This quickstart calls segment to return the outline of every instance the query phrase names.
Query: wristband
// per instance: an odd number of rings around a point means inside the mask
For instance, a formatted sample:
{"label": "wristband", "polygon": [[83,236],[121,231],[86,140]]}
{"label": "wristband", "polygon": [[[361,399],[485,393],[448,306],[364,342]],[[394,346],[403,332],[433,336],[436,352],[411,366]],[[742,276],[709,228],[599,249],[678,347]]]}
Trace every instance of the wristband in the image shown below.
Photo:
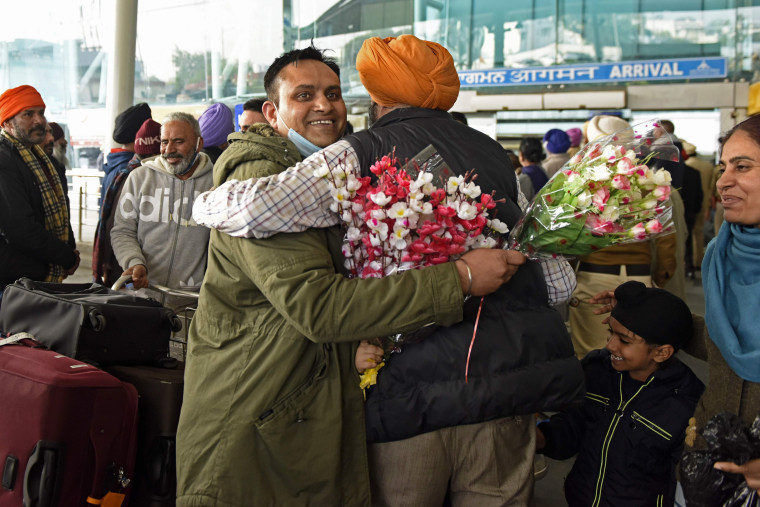
{"label": "wristband", "polygon": [[472,295],[471,293],[473,281],[471,270],[467,262],[462,258],[458,259],[458,260],[462,261],[465,265],[467,271],[468,279],[468,286],[467,290],[465,294],[464,301],[466,301],[470,299]]}

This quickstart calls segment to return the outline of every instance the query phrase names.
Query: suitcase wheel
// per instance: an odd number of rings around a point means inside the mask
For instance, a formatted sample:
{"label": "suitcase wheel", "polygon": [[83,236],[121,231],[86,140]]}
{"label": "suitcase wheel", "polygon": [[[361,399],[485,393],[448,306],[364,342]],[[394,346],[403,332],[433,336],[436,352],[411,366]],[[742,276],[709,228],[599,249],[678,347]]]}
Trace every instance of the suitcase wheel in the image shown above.
{"label": "suitcase wheel", "polygon": [[171,329],[173,332],[177,332],[181,331],[183,326],[182,322],[176,314],[172,314],[170,321],[171,323]]}
{"label": "suitcase wheel", "polygon": [[92,309],[88,314],[88,317],[92,328],[95,332],[99,332],[105,329],[106,325],[106,321],[105,317],[96,310]]}

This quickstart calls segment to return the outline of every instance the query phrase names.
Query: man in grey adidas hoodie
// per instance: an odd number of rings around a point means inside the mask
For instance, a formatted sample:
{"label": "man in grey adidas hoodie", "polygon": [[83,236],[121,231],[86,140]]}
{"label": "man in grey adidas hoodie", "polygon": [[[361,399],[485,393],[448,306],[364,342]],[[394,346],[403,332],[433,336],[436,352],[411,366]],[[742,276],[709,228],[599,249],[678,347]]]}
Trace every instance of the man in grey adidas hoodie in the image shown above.
{"label": "man in grey adidas hoodie", "polygon": [[120,265],[127,268],[122,275],[131,275],[135,289],[146,288],[150,282],[176,289],[199,291],[206,267],[209,229],[199,225],[192,219],[192,205],[197,196],[212,187],[212,163],[207,155],[202,152],[203,142],[198,121],[190,114],[177,112],[169,115],[162,123],[160,155],[143,161],[143,165],[133,170],[128,176],[120,197],[111,236],[114,252]]}

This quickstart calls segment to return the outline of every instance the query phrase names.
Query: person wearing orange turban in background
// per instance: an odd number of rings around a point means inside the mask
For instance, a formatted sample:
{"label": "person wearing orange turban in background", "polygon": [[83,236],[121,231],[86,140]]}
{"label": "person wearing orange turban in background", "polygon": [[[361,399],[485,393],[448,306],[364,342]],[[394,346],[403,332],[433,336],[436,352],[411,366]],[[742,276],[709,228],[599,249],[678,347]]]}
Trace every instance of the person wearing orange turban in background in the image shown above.
{"label": "person wearing orange turban in background", "polygon": [[[368,390],[365,409],[372,505],[441,506],[448,492],[453,505],[529,505],[532,495],[535,430],[533,413],[542,408],[560,405],[583,398],[583,374],[560,315],[548,306],[568,300],[576,282],[572,270],[565,260],[528,261],[516,251],[502,251],[510,268],[510,280],[484,299],[466,382],[465,375],[469,345],[474,333],[480,298],[462,302],[462,321],[450,327],[430,327],[430,337],[404,346],[402,354],[393,354],[377,376],[377,384]],[[528,204],[519,192],[514,169],[499,142],[453,119],[448,112],[458,97],[459,79],[450,53],[441,45],[409,35],[397,37],[365,39],[357,58],[357,71],[372,100],[369,129],[351,134],[321,150],[317,146],[303,162],[272,177],[225,183],[195,200],[193,218],[198,222],[234,236],[267,237],[278,232],[294,232],[340,224],[340,217],[329,210],[331,187],[323,175],[339,161],[358,176],[369,176],[372,163],[394,150],[399,160],[412,158],[431,144],[456,176],[474,169],[483,194],[495,193],[499,219],[512,228]],[[475,285],[483,280],[482,266],[468,265],[466,257],[455,262],[458,268],[467,268]],[[363,341],[360,350],[374,347]],[[308,320],[301,325],[315,327]]]}
{"label": "person wearing orange turban in background", "polygon": [[38,144],[44,141],[46,134],[45,104],[37,90],[28,84],[4,91],[0,97],[0,207],[0,236],[4,237],[0,244],[0,291],[18,278],[25,277],[40,281],[59,282],[76,271],[79,264],[79,256],[70,224],[63,182],[47,155]]}

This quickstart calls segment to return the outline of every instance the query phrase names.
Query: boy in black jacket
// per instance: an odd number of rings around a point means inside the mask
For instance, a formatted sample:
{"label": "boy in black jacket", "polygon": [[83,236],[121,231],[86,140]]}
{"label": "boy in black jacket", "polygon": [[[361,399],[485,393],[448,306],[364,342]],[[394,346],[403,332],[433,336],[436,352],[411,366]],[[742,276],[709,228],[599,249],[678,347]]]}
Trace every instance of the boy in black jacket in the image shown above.
{"label": "boy in black jacket", "polygon": [[674,504],[675,467],[682,450],[686,425],[693,413],[704,386],[688,367],[674,357],[675,352],[692,336],[692,317],[687,305],[679,298],[661,289],[647,287],[640,282],[629,281],[614,290],[613,309],[609,319],[610,333],[606,349],[592,351],[583,360],[587,389],[585,404],[580,408],[557,414],[537,427],[537,451],[555,459],[566,459],[578,453],[578,457],[565,483],[565,496],[570,506],[661,506]]}

